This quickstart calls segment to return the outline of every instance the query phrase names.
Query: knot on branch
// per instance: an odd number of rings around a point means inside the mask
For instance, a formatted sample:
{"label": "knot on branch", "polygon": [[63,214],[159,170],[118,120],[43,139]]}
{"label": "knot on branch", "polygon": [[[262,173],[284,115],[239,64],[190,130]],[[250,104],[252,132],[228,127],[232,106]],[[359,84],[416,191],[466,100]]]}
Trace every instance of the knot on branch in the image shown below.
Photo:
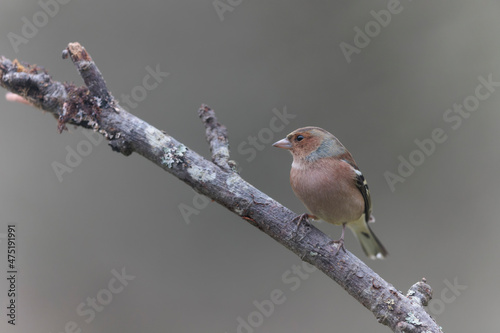
{"label": "knot on branch", "polygon": [[90,95],[89,90],[85,87],[77,87],[72,84],[66,84],[67,94],[68,98],[64,103],[58,119],[58,130],[61,134],[62,130],[67,130],[66,123],[71,121],[77,124],[85,122],[84,127],[88,127],[97,130],[99,126],[100,115],[101,111],[93,97]]}
{"label": "knot on branch", "polygon": [[396,325],[396,329],[395,332],[398,333],[418,333],[419,331],[417,327],[413,325],[406,322],[401,321]]}
{"label": "knot on branch", "polygon": [[118,132],[114,139],[110,140],[109,145],[113,151],[118,152],[124,155],[124,156],[128,156],[132,154],[133,150],[133,148],[130,143],[130,142],[121,137],[120,132]]}
{"label": "knot on branch", "polygon": [[407,297],[411,300],[415,301],[420,305],[427,306],[429,301],[432,299],[432,288],[426,283],[426,279],[422,277],[422,280],[416,283],[411,287],[410,288],[407,294]]}

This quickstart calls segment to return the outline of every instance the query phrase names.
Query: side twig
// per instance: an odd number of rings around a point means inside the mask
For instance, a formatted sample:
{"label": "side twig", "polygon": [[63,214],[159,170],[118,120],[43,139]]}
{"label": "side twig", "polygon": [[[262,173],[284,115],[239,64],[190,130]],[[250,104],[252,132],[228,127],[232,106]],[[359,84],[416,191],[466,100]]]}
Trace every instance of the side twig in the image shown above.
{"label": "side twig", "polygon": [[198,111],[198,113],[206,129],[206,138],[209,143],[212,156],[212,161],[221,168],[229,171],[233,165],[230,165],[231,161],[229,161],[229,144],[227,134],[227,128],[218,122],[214,111],[207,105],[203,104]]}
{"label": "side twig", "polygon": [[119,106],[107,89],[102,75],[89,55],[80,44],[71,42],[63,55],[70,56],[84,80],[86,87],[80,87],[53,81],[47,73],[39,74],[39,68],[21,65],[0,56],[0,83],[5,89],[22,97],[40,109],[50,112],[58,119],[58,128],[62,131],[67,123],[93,129],[104,135],[112,149],[126,155],[136,152],[181,180],[200,193],[207,196],[258,228],[307,262],[317,267],[346,290],[354,298],[373,313],[379,322],[390,327],[395,332],[441,332],[440,328],[423,307],[431,297],[431,289],[424,281],[416,283],[405,296],[383,279],[349,251],[336,254],[330,238],[312,225],[302,225],[297,231],[295,224],[289,222],[297,215],[250,184],[228,168],[229,149],[225,128],[218,124],[213,111],[207,106],[202,106],[201,116],[207,128],[207,138],[210,143],[216,164],[209,161],[164,132],[131,114]]}

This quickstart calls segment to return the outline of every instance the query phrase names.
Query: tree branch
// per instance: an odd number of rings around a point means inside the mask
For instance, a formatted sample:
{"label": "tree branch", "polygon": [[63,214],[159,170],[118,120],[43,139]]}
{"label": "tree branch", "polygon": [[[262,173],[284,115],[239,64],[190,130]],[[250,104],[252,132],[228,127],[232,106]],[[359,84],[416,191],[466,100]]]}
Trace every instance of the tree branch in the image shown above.
{"label": "tree branch", "polygon": [[230,168],[227,129],[218,123],[214,111],[204,104],[200,110],[200,116],[205,126],[213,157],[214,163],[209,161],[167,134],[121,108],[108,90],[100,72],[90,56],[79,43],[71,43],[63,53],[63,57],[70,56],[84,80],[86,87],[77,87],[71,84],[53,81],[47,73],[39,73],[40,67],[25,65],[0,57],[1,86],[11,92],[21,96],[33,105],[54,115],[58,120],[58,130],[63,131],[67,122],[101,132],[107,139],[112,149],[127,156],[134,152],[141,155],[181,180],[198,192],[209,197],[259,229],[296,254],[303,260],[315,266],[340,285],[352,296],[373,313],[379,322],[390,327],[395,332],[442,332],[440,328],[423,308],[431,297],[431,289],[424,280],[411,287],[407,297],[403,295],[351,253],[341,251],[334,255],[335,249],[329,237],[308,223],[302,223],[297,231],[295,223],[289,223],[297,215],[247,182]]}
{"label": "tree branch", "polygon": [[229,161],[229,144],[227,136],[227,128],[219,123],[218,122],[214,111],[207,105],[203,104],[198,112],[199,116],[204,124],[206,129],[206,136],[209,143],[212,156],[212,161],[217,165],[223,169],[229,171],[235,166],[233,161]]}

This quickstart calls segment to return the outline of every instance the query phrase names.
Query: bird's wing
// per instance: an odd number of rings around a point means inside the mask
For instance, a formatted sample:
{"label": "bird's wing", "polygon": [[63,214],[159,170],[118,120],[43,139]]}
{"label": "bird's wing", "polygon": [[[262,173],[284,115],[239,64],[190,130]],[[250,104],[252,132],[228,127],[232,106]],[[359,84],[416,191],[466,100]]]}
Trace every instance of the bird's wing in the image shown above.
{"label": "bird's wing", "polygon": [[371,200],[370,191],[367,183],[365,178],[362,173],[358,168],[351,156],[351,158],[343,159],[343,161],[349,164],[353,169],[356,175],[355,182],[356,187],[359,189],[363,197],[365,205],[365,210],[364,208],[366,222],[369,222],[371,218],[372,203]]}

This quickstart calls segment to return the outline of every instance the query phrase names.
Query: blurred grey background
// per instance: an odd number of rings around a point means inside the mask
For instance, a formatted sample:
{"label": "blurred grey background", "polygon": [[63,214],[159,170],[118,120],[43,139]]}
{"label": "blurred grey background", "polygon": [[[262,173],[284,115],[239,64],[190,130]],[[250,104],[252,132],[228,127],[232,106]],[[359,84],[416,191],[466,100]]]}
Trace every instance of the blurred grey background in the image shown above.
{"label": "blurred grey background", "polygon": [[[1,0],[0,9],[0,55],[44,66],[55,79],[83,84],[70,60],[61,60],[61,52],[69,42],[78,41],[85,46],[101,70],[111,91],[129,111],[172,135],[192,149],[210,157],[197,110],[201,103],[209,104],[229,130],[233,158],[240,163],[242,177],[298,213],[305,211],[287,182],[292,156],[269,145],[300,126],[318,125],[334,133],[349,148],[371,186],[377,223],[372,227],[391,254],[384,262],[367,260],[351,234],[346,239],[347,248],[365,260],[380,275],[403,291],[425,276],[433,288],[435,299],[430,310],[445,331],[486,331],[494,327],[500,293],[497,283],[500,272],[495,256],[500,251],[498,213],[500,117],[500,62],[500,4],[495,1],[452,0],[435,2],[395,1],[318,2],[288,1],[54,1]],[[90,140],[77,128],[58,135],[54,118],[28,106],[6,102],[0,98],[0,236],[4,237],[9,223],[17,225],[19,277],[17,326],[6,324],[7,280],[0,279],[1,332],[174,332],[389,332],[388,328],[378,324],[372,314],[319,271],[299,276],[289,270],[302,261],[264,234],[215,203],[204,201],[184,184],[137,155],[126,157],[111,151],[103,140],[59,181],[52,163],[64,163],[69,150],[88,148]],[[428,142],[437,127],[447,137],[425,156],[414,141]],[[401,158],[419,165],[390,186],[387,172],[397,176]],[[154,69],[170,73],[153,89],[145,90],[143,80]],[[285,300],[272,309],[258,310],[274,289],[282,290]],[[5,238],[0,238],[0,272],[7,271]],[[322,223],[319,227],[336,239],[340,234],[340,228]],[[130,276],[123,287],[114,279],[113,271]],[[471,111],[452,111],[464,102]],[[182,215],[179,207],[190,210],[189,218]],[[122,95],[130,95],[133,103],[124,103]],[[290,118],[274,119],[285,110]],[[489,77],[493,84],[480,86]]]}

